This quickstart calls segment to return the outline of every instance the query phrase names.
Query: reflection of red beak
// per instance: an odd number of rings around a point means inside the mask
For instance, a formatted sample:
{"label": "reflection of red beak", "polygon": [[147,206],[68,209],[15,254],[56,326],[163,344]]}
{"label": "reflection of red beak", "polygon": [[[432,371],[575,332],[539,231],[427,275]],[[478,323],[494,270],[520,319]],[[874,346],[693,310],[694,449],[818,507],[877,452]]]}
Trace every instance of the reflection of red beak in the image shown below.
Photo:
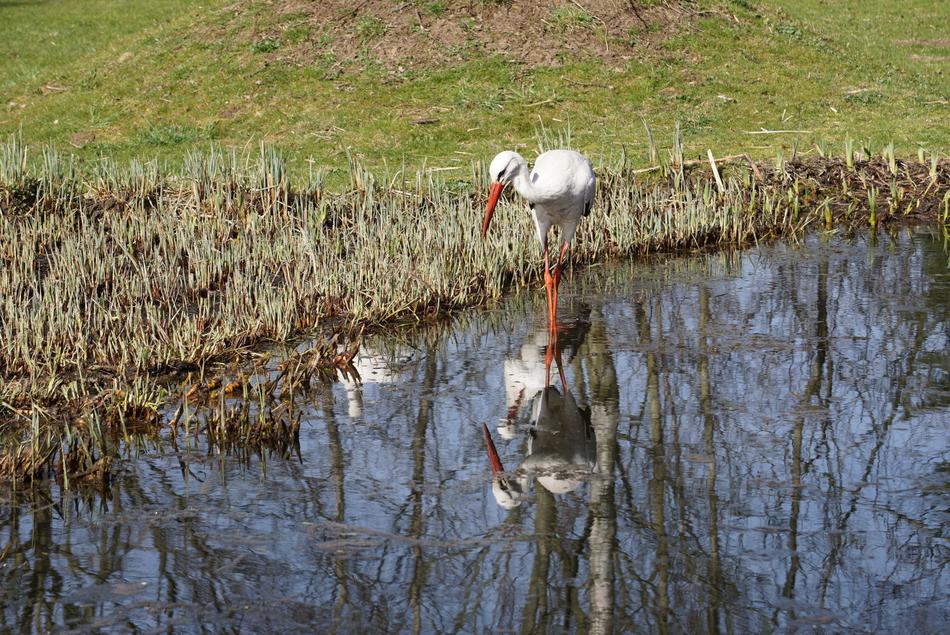
{"label": "reflection of red beak", "polygon": [[504,471],[503,467],[494,444],[487,425],[483,423],[483,430],[490,461],[492,472],[496,475],[503,473]]}
{"label": "reflection of red beak", "polygon": [[494,210],[504,187],[504,184],[499,182],[492,182],[488,202],[482,228],[482,237],[484,240],[488,230]]}

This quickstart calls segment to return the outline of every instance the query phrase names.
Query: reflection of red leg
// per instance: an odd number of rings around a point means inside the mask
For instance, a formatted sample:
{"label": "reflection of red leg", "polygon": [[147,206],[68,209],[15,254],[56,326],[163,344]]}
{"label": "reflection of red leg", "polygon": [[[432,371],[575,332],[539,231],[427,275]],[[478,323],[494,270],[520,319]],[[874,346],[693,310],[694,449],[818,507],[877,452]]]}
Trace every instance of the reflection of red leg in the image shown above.
{"label": "reflection of red leg", "polygon": [[546,373],[545,388],[550,386],[550,369],[552,361],[556,362],[562,386],[567,391],[567,384],[561,358],[561,353],[557,340],[557,311],[558,291],[565,254],[567,250],[567,243],[562,242],[558,260],[552,272],[550,265],[547,244],[544,245],[544,275],[548,306],[548,344],[545,359],[545,369]]}
{"label": "reflection of red leg", "polygon": [[556,350],[556,331],[549,328],[548,333],[548,344],[545,359],[545,369],[546,373],[545,388],[550,387],[550,369],[555,350]]}
{"label": "reflection of red leg", "polygon": [[561,352],[559,347],[556,352],[556,359],[559,376],[561,382],[562,388],[566,393],[569,389],[563,367],[561,359]]}
{"label": "reflection of red leg", "polygon": [[563,389],[568,390],[566,379],[562,363],[561,350],[558,343],[558,332],[555,324],[553,328],[549,328],[548,335],[548,343],[545,360],[546,379],[545,384],[546,388],[550,386],[550,368],[553,360],[556,364]]}

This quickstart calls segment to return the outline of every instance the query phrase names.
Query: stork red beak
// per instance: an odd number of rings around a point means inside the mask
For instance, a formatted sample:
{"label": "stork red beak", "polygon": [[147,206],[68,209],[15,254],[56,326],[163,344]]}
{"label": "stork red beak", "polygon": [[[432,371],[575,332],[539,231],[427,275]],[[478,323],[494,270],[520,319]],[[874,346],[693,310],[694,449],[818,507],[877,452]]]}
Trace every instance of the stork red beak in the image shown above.
{"label": "stork red beak", "polygon": [[504,470],[491,436],[490,432],[486,424],[483,423],[483,430],[490,461],[492,471],[495,476],[504,472]]}
{"label": "stork red beak", "polygon": [[492,182],[488,202],[482,228],[482,238],[484,239],[486,235],[497,203],[504,187],[504,184],[499,182]]}

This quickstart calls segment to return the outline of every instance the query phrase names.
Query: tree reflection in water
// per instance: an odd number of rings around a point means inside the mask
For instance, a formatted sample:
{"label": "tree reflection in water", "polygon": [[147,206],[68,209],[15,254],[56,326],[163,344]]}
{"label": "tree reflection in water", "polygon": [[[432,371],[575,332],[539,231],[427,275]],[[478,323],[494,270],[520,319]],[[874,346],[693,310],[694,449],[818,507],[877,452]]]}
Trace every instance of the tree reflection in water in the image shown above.
{"label": "tree reflection in water", "polygon": [[[427,331],[407,342],[374,341],[371,362],[380,374],[365,373],[363,385],[316,386],[298,405],[305,413],[298,458],[207,455],[203,447],[155,447],[130,460],[110,491],[65,495],[50,483],[20,492],[0,506],[0,589],[6,629],[47,632],[62,626],[114,630],[296,630],[417,632],[767,632],[793,630],[938,632],[950,621],[947,531],[950,484],[950,375],[947,256],[939,241],[922,232],[846,242],[813,238],[803,244],[594,270],[577,278],[563,301],[559,342],[565,376],[544,389],[530,367],[544,361],[544,309],[532,293],[448,330]],[[496,504],[483,433],[486,422],[521,497],[509,510]]]}

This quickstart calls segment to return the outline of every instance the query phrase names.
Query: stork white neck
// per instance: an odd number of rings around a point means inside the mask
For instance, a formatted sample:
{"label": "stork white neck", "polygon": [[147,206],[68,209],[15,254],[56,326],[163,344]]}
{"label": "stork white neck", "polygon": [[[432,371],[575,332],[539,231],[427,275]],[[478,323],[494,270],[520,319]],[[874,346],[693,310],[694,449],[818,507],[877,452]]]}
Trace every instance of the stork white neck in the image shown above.
{"label": "stork white neck", "polygon": [[529,168],[527,163],[521,155],[513,151],[505,151],[498,154],[493,160],[490,167],[490,173],[493,178],[505,184],[511,184],[518,193],[530,203],[535,203],[545,198],[545,192],[536,184],[532,182]]}
{"label": "stork white neck", "polygon": [[519,194],[530,203],[536,203],[544,198],[544,193],[530,181],[530,171],[526,162],[518,156],[520,160],[516,162],[514,169],[514,174],[510,181],[512,185]]}

